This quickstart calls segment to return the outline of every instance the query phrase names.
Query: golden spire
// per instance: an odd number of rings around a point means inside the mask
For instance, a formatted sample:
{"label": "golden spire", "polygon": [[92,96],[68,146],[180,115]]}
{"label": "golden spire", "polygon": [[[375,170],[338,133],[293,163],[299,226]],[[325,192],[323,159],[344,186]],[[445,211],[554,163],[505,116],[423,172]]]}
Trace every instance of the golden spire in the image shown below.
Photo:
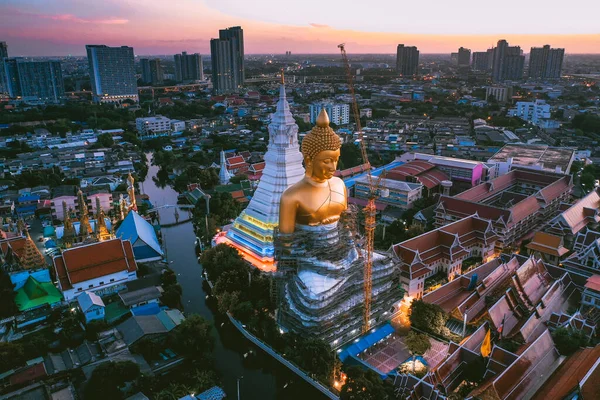
{"label": "golden spire", "polygon": [[284,69],[282,67],[281,72],[281,84],[284,85],[285,83],[284,73]]}
{"label": "golden spire", "polygon": [[316,121],[317,126],[322,127],[328,127],[330,123],[330,121],[327,113],[324,107],[322,109]]}

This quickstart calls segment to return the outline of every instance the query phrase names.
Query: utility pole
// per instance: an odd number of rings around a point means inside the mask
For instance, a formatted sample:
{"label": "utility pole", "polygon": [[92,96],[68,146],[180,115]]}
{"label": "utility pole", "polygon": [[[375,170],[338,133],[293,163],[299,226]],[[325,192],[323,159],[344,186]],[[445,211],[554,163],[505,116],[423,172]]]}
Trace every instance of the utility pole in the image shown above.
{"label": "utility pole", "polygon": [[244,378],[243,377],[242,375],[241,377],[237,378],[237,399],[240,400],[240,380]]}

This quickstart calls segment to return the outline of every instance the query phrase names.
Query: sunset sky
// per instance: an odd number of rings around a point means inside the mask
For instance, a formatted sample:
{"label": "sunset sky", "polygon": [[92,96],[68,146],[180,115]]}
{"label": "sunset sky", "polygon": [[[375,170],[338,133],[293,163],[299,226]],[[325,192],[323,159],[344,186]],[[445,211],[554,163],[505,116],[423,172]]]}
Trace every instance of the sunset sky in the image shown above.
{"label": "sunset sky", "polygon": [[530,47],[550,44],[554,47],[565,47],[567,53],[600,53],[600,2],[596,0],[580,0],[572,3],[555,0],[547,0],[543,3],[524,0],[504,0],[500,2],[486,2],[479,0],[438,0],[405,2],[397,0],[360,1],[348,0],[314,0],[292,1],[258,0],[0,0],[0,41],[7,41],[10,56],[84,55],[86,44],[131,45],[137,55],[168,54],[184,51],[209,54],[209,39],[217,36],[220,28],[240,25],[244,30],[246,54],[284,53],[287,49],[295,53],[337,53],[337,43],[346,42],[348,53],[394,53],[398,43],[417,46],[423,53],[448,53],[462,46],[481,51],[490,47],[500,39],[505,39],[529,52]]}

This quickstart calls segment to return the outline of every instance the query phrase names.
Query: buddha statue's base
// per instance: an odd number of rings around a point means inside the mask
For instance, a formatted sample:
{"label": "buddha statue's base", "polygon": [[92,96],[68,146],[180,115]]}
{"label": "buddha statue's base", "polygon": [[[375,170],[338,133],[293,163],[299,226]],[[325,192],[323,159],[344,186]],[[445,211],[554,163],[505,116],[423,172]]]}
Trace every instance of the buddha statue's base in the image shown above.
{"label": "buddha statue's base", "polygon": [[[294,234],[276,234],[276,247],[278,266],[278,322],[285,330],[295,332],[304,336],[322,339],[334,347],[346,342],[361,332],[364,319],[364,255],[362,248],[362,239],[358,236],[356,228],[356,213],[353,208],[342,214],[340,221],[327,225],[309,226],[297,225]],[[390,257],[375,252],[373,256],[372,285],[371,325],[384,321],[393,311],[394,303],[402,298],[399,281],[399,274]]]}

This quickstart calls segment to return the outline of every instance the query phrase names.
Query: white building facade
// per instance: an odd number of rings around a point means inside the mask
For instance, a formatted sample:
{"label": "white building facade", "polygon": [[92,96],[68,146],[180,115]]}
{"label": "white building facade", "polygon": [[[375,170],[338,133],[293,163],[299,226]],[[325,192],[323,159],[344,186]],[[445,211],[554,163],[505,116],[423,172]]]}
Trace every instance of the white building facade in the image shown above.
{"label": "white building facade", "polygon": [[541,128],[548,129],[557,128],[561,125],[559,122],[551,119],[551,106],[544,101],[546,100],[537,100],[534,102],[517,102],[516,107],[508,111],[507,115],[511,117],[518,117]]}
{"label": "white building facade", "polygon": [[323,102],[325,103],[314,103],[310,105],[310,123],[315,124],[319,114],[322,109],[325,109],[330,118],[330,122],[336,125],[344,125],[349,123],[350,108],[349,104],[339,103]]}
{"label": "white building facade", "polygon": [[155,117],[136,118],[136,128],[139,136],[144,136],[168,133],[172,131],[171,122],[172,122],[169,118],[162,116],[153,116]]}

